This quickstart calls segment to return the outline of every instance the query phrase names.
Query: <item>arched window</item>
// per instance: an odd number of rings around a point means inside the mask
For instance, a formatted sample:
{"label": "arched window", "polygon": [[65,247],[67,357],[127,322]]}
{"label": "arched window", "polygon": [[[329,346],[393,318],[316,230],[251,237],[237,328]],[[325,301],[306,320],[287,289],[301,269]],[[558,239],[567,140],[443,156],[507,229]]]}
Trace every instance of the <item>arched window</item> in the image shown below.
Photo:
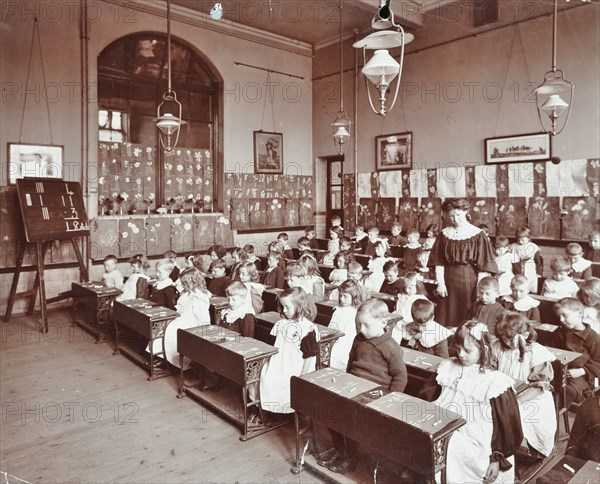
{"label": "arched window", "polygon": [[[152,155],[154,173],[152,179],[155,201],[153,208],[173,202],[173,198],[187,197],[191,191],[195,195],[200,193],[197,188],[184,184],[184,189],[174,188],[177,170],[173,168],[172,181],[168,167],[174,164],[179,168],[180,162],[168,156],[182,156],[191,149],[196,158],[188,155],[190,167],[186,165],[182,171],[196,180],[203,177],[201,191],[207,203],[195,205],[196,211],[216,211],[221,204],[223,170],[221,157],[222,149],[222,83],[221,78],[209,61],[179,40],[171,38],[172,85],[182,106],[182,117],[187,123],[182,127],[177,148],[179,154],[168,155],[157,149],[160,145],[155,120],[157,107],[167,86],[167,63],[166,38],[164,34],[151,32],[129,35],[113,42],[102,51],[98,59],[98,100],[99,116],[98,123],[100,148],[123,146],[128,144],[155,149]],[[99,192],[109,196],[111,191],[121,193],[123,176],[111,179],[112,188],[99,187]],[[197,166],[198,159],[203,165],[200,171],[190,165]],[[144,191],[146,195],[151,188],[147,186]],[[150,176],[146,170],[145,181]],[[135,192],[136,197],[143,196]]]}

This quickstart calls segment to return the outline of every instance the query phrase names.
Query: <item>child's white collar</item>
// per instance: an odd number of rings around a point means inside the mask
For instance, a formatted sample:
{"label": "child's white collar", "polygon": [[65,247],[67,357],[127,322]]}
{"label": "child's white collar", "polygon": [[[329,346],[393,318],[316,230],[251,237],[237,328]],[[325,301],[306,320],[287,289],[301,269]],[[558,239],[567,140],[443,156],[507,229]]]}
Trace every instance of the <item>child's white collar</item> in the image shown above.
{"label": "child's white collar", "polygon": [[519,300],[515,300],[512,296],[505,296],[505,300],[513,304],[514,309],[518,311],[527,311],[531,309],[536,308],[540,305],[540,302],[528,295],[523,298],[523,299]]}
{"label": "child's white collar", "polygon": [[572,263],[572,269],[576,272],[582,272],[589,268],[592,264],[592,262],[583,258],[578,261],[574,263]]}

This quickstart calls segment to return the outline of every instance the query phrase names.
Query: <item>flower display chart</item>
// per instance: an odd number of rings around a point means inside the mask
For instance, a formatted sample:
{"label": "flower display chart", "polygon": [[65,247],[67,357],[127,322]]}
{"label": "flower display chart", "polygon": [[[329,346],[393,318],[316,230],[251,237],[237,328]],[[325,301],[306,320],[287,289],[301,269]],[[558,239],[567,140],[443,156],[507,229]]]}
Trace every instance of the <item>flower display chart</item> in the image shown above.
{"label": "flower display chart", "polygon": [[137,254],[145,253],[146,247],[145,219],[141,217],[135,218],[119,218],[119,257],[123,258],[127,258]]}
{"label": "flower display chart", "polygon": [[298,200],[294,199],[287,199],[285,202],[285,219],[284,226],[297,226],[299,223],[299,204]]}
{"label": "flower display chart", "polygon": [[373,198],[359,198],[359,214],[358,223],[363,225],[366,232],[374,224],[376,213],[376,206],[377,200]]}
{"label": "flower display chart", "polygon": [[513,237],[518,228],[526,225],[526,219],[527,215],[526,210],[526,201],[525,197],[506,197],[498,200],[498,235]]}
{"label": "flower display chart", "polygon": [[232,228],[237,229],[250,229],[249,210],[249,204],[248,199],[240,198],[232,198],[230,202],[231,208],[231,218]]}
{"label": "flower display chart", "polygon": [[377,225],[380,229],[387,230],[391,229],[391,224],[395,221],[396,213],[396,198],[379,198],[377,201]]}
{"label": "flower display chart", "polygon": [[274,198],[267,201],[267,227],[280,227],[284,225],[285,200],[279,198]]}
{"label": "flower display chart", "polygon": [[194,246],[193,239],[193,220],[192,215],[181,215],[183,216],[171,217],[171,231],[170,235],[171,239],[171,249],[179,254],[185,252],[192,251]]}
{"label": "flower display chart", "polygon": [[419,226],[419,230],[424,233],[426,231],[426,227],[432,224],[436,224],[441,228],[442,220],[442,213],[441,206],[442,202],[441,198],[434,197],[434,198],[420,198],[419,217],[420,222]]}
{"label": "flower display chart", "polygon": [[408,230],[417,228],[419,225],[419,206],[417,198],[399,198],[398,214],[398,218],[403,227],[403,230],[407,231]]}
{"label": "flower display chart", "polygon": [[168,250],[170,250],[170,235],[171,217],[148,217],[146,220],[146,255],[149,256],[162,255]]}
{"label": "flower display chart", "polygon": [[252,229],[260,229],[264,228],[268,226],[267,213],[267,209],[269,202],[265,200],[255,198],[250,200],[250,223]]}
{"label": "flower display chart", "polygon": [[496,221],[496,204],[494,198],[485,198],[475,197],[469,199],[470,203],[470,207],[469,214],[471,218],[471,223],[476,226],[483,224],[487,225],[490,230],[490,235],[495,235]]}
{"label": "flower display chart", "polygon": [[215,224],[216,216],[198,215],[193,215],[193,242],[194,250],[198,251],[207,249],[211,246],[215,244]]}
{"label": "flower display chart", "polygon": [[90,220],[90,235],[89,239],[90,243],[89,254],[90,258],[94,260],[100,260],[109,255],[113,255],[118,256],[119,252],[119,219],[108,219],[100,218]]}
{"label": "flower display chart", "polygon": [[220,215],[215,217],[214,224],[214,238],[215,244],[220,244],[226,247],[230,247],[234,245],[233,232],[231,226],[230,220],[224,216]]}
{"label": "flower display chart", "polygon": [[564,207],[562,238],[568,240],[587,240],[590,233],[595,227],[596,219],[596,200],[592,197],[563,197],[563,209]]}
{"label": "flower display chart", "polygon": [[558,240],[560,236],[560,197],[546,197],[538,196],[529,198],[528,211],[528,223],[531,230],[531,234],[533,238],[538,238]]}
{"label": "flower display chart", "polygon": [[299,224],[303,226],[314,225],[314,207],[312,198],[301,198],[299,201]]}

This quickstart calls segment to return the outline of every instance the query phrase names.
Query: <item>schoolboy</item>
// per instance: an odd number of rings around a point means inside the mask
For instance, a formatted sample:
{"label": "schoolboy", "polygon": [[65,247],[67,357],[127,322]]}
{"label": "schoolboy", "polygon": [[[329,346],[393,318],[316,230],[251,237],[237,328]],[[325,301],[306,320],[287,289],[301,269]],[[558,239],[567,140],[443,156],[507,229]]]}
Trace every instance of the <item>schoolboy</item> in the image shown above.
{"label": "schoolboy", "polygon": [[411,306],[411,313],[413,321],[405,326],[406,338],[409,346],[418,351],[438,356],[444,358],[449,358],[449,353],[447,339],[452,335],[451,331],[434,321],[435,305],[427,299],[416,299]]}
{"label": "schoolboy", "polygon": [[215,296],[226,297],[226,288],[230,285],[231,281],[226,275],[226,271],[227,267],[225,261],[222,259],[216,259],[211,262],[209,269],[209,271],[212,275],[212,279],[208,279],[207,287],[208,291]]}
{"label": "schoolboy", "polygon": [[[347,372],[356,376],[367,379],[387,388],[390,392],[403,392],[407,382],[407,372],[403,357],[403,351],[391,336],[391,331],[387,331],[387,319],[390,314],[386,304],[380,299],[371,299],[361,304],[357,312],[356,321],[358,333],[354,340],[348,361]],[[357,466],[356,454],[358,447],[357,442],[329,428],[334,448],[320,457],[317,461],[319,465],[326,467],[332,472],[341,473],[352,472]]]}
{"label": "schoolboy", "polygon": [[246,337],[254,337],[255,316],[252,313],[253,310],[252,305],[247,303],[248,297],[248,288],[241,282],[235,281],[226,287],[226,292],[229,302],[229,309],[222,312],[222,320],[220,325],[238,333]]}
{"label": "schoolboy", "polygon": [[355,226],[355,235],[351,239],[354,245],[354,251],[364,253],[366,244],[368,240],[368,237],[364,230],[364,226],[359,224]]}
{"label": "schoolboy", "polygon": [[124,283],[124,279],[122,274],[117,268],[117,264],[118,260],[116,256],[112,255],[107,255],[104,259],[103,263],[105,271],[102,277],[105,285],[109,287],[113,287],[120,290],[123,288]]}
{"label": "schoolboy", "polygon": [[379,228],[374,226],[369,228],[367,236],[368,238],[366,243],[364,247],[364,254],[375,258],[376,253],[375,248],[375,242],[383,242],[379,236]]}
{"label": "schoolboy", "polygon": [[575,281],[568,275],[571,270],[571,262],[564,257],[560,256],[552,259],[550,265],[552,276],[544,281],[542,288],[542,296],[557,299],[557,300],[566,297],[575,297],[579,289],[579,287]]}
{"label": "schoolboy", "polygon": [[578,279],[589,279],[592,275],[591,267],[593,263],[583,257],[583,250],[580,244],[576,243],[569,243],[565,249],[567,258],[571,261],[571,268],[570,277]]}
{"label": "schoolboy", "polygon": [[402,291],[403,287],[402,282],[399,277],[399,273],[397,264],[392,260],[386,262],[383,266],[383,271],[385,279],[380,289],[381,293],[389,294],[395,296],[396,296]]}
{"label": "schoolboy", "polygon": [[288,259],[293,259],[293,253],[292,249],[289,244],[289,238],[287,233],[280,233],[277,238],[277,241],[281,247],[281,251],[284,257]]}
{"label": "schoolboy", "polygon": [[282,257],[281,253],[272,251],[267,255],[267,262],[268,266],[264,273],[262,283],[267,286],[283,289],[285,284],[285,277],[284,268],[282,268]]}
{"label": "schoolboy", "polygon": [[310,249],[313,250],[318,250],[319,248],[319,244],[316,238],[315,239],[316,235],[315,227],[313,226],[309,226],[305,228],[305,235],[309,242]]}
{"label": "schoolboy", "polygon": [[394,222],[391,227],[391,236],[388,240],[389,245],[394,246],[403,246],[408,242],[405,238],[400,235],[402,230],[402,225],[398,222]]}
{"label": "schoolboy", "polygon": [[172,250],[169,250],[164,253],[163,257],[171,262],[174,266],[172,271],[169,277],[174,283],[178,280],[180,272],[180,269],[177,263],[177,256],[176,252]]}
{"label": "schoolboy", "polygon": [[255,247],[250,244],[246,244],[243,248],[244,253],[246,254],[245,261],[253,263],[258,271],[262,271],[262,264],[260,260],[255,254]]}
{"label": "schoolboy", "polygon": [[354,252],[353,251],[353,245],[350,238],[343,236],[339,239],[340,252],[344,251],[350,253]]}
{"label": "schoolboy", "polygon": [[370,297],[370,292],[364,284],[363,267],[359,262],[353,261],[348,264],[348,279],[357,282],[357,285],[360,292],[361,299],[364,301],[368,300]]}
{"label": "schoolboy", "polygon": [[331,219],[331,226],[334,227],[339,227],[339,228],[341,231],[341,236],[344,236],[344,229],[341,224],[341,220],[340,216],[336,215],[333,215]]}
{"label": "schoolboy", "polygon": [[499,285],[498,280],[490,276],[486,276],[480,280],[477,286],[477,301],[471,307],[469,314],[469,319],[475,320],[487,324],[490,335],[495,335],[495,327],[502,317],[506,310],[497,300],[499,296]]}
{"label": "schoolboy", "polygon": [[554,308],[560,321],[561,325],[553,334],[553,346],[558,348],[581,353],[581,356],[569,364],[566,394],[566,407],[568,408],[573,401],[581,399],[583,395],[594,388],[594,380],[600,377],[600,336],[583,322],[584,308],[583,304],[577,299],[568,297],[559,300],[554,304]]}
{"label": "schoolboy", "polygon": [[415,229],[412,229],[407,232],[407,241],[404,245],[404,248],[411,249],[418,249],[422,246],[419,242],[420,235],[419,231]]}
{"label": "schoolboy", "polygon": [[179,294],[174,283],[170,277],[170,275],[174,269],[174,265],[172,261],[167,259],[161,259],[156,264],[157,281],[150,295],[150,299],[158,305],[174,310]]}
{"label": "schoolboy", "polygon": [[595,230],[590,233],[589,238],[589,242],[588,249],[586,253],[586,259],[592,262],[600,262],[600,231]]}
{"label": "schoolboy", "polygon": [[310,240],[305,236],[303,236],[298,239],[297,245],[298,244],[299,251],[302,253],[303,251],[308,250],[312,251],[312,246],[311,248]]}

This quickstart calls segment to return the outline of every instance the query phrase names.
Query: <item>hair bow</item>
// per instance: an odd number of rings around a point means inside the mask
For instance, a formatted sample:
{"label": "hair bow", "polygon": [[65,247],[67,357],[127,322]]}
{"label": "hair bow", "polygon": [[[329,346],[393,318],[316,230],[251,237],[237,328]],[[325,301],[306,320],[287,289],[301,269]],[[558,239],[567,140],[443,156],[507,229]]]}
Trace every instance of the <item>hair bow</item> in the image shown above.
{"label": "hair bow", "polygon": [[478,322],[470,329],[469,334],[473,337],[478,341],[481,341],[482,335],[484,333],[488,333],[488,329],[486,325],[482,323]]}

